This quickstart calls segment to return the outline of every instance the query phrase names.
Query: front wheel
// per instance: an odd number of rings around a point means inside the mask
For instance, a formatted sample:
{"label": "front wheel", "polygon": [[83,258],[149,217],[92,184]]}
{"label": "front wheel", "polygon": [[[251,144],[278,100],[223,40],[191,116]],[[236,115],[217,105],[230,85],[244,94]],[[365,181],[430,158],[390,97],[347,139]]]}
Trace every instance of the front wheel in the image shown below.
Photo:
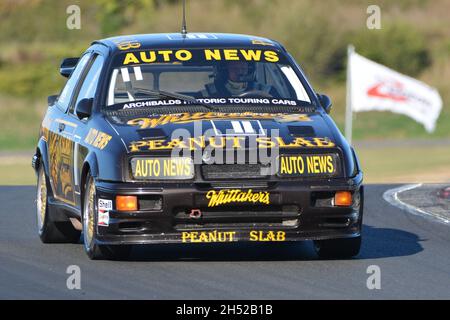
{"label": "front wheel", "polygon": [[84,193],[83,210],[83,235],[84,249],[89,258],[94,260],[103,259],[125,259],[129,257],[131,250],[131,246],[127,245],[108,246],[104,245],[100,245],[96,243],[97,225],[97,205],[95,184],[92,176],[88,175]]}
{"label": "front wheel", "polygon": [[336,239],[324,240],[318,240],[314,241],[314,247],[316,252],[320,258],[328,259],[339,258],[350,258],[358,255],[360,251],[361,243],[361,236],[351,238]]}

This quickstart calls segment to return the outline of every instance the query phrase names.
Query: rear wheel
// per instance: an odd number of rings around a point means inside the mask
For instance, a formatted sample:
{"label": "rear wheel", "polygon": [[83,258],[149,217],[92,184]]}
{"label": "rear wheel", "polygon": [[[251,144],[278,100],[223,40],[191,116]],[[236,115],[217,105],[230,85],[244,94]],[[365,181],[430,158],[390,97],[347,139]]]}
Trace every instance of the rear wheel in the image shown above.
{"label": "rear wheel", "polygon": [[361,236],[351,238],[336,239],[324,240],[318,240],[314,241],[315,250],[319,257],[327,259],[334,258],[350,258],[355,256],[359,254],[361,245]]}
{"label": "rear wheel", "polygon": [[77,243],[80,237],[80,232],[74,228],[71,222],[67,221],[56,221],[52,215],[55,209],[51,205],[48,200],[51,192],[50,186],[47,179],[43,165],[41,164],[38,169],[37,190],[37,196],[36,209],[38,234],[43,243]]}
{"label": "rear wheel", "polygon": [[84,249],[89,258],[94,260],[103,259],[125,259],[129,257],[131,250],[131,245],[118,245],[112,246],[100,245],[96,243],[96,238],[97,230],[96,226],[97,222],[97,216],[96,191],[93,177],[88,174],[86,181],[86,185],[84,193],[83,210],[83,231]]}

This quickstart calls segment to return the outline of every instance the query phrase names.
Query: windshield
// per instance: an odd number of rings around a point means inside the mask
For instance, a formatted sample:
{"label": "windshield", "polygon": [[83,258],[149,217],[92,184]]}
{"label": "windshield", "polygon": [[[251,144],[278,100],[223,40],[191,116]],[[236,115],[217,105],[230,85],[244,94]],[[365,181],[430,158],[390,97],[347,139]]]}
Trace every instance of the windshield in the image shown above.
{"label": "windshield", "polygon": [[195,101],[214,105],[239,103],[293,105],[312,103],[302,83],[284,55],[280,51],[250,48],[230,49],[203,49],[170,49],[131,51],[118,54],[114,59],[112,72],[110,78],[107,101],[109,107],[118,105],[122,108],[144,107],[162,105],[152,100],[182,99],[185,103]]}

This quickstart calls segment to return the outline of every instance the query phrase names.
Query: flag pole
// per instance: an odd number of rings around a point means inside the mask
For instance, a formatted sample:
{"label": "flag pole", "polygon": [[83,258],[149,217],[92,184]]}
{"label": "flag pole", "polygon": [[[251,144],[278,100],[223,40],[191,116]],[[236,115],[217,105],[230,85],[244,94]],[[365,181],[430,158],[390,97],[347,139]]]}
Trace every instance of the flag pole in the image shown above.
{"label": "flag pole", "polygon": [[346,105],[345,128],[345,136],[347,140],[350,145],[352,144],[352,113],[351,90],[351,73],[350,58],[353,53],[354,53],[355,49],[353,45],[348,45],[347,52],[347,64],[346,87]]}

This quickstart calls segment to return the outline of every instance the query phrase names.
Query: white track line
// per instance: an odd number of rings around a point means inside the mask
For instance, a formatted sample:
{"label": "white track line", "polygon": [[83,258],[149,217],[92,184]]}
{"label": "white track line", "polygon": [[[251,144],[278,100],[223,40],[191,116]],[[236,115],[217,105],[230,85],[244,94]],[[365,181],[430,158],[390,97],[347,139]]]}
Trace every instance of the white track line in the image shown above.
{"label": "white track line", "polygon": [[406,211],[412,214],[424,217],[430,218],[438,222],[446,224],[450,224],[450,220],[442,217],[438,215],[425,211],[419,208],[401,201],[398,197],[399,192],[400,193],[420,187],[423,184],[414,184],[406,185],[388,190],[383,194],[383,199],[392,205],[396,207]]}

